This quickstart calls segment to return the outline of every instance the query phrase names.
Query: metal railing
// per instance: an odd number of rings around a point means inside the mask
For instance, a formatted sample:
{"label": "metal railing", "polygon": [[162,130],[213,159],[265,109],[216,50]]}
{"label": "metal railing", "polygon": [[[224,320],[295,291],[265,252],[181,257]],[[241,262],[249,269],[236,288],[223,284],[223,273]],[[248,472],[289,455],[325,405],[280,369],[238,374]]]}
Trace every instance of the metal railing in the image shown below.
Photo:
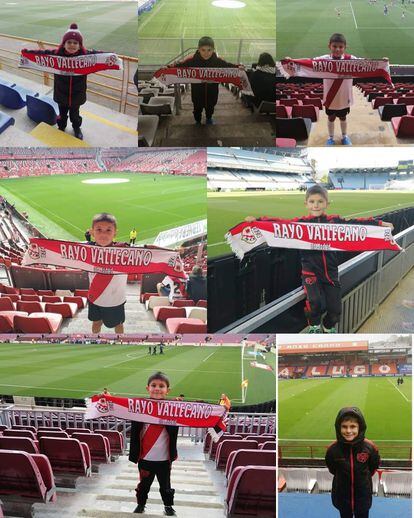
{"label": "metal railing", "polygon": [[[278,459],[295,458],[324,459],[329,442],[325,443],[321,442],[320,444],[299,443],[294,445],[290,444],[283,445],[279,439],[278,450]],[[376,443],[380,451],[381,457],[383,459],[393,459],[412,460],[412,447],[407,440],[407,445],[396,445],[391,442],[383,441],[377,441]],[[289,442],[288,438],[286,441]]]}
{"label": "metal railing", "polygon": [[[123,62],[123,71],[113,71],[99,72],[88,77],[88,94],[93,97],[94,101],[123,113],[137,114],[138,106],[138,93],[133,80],[134,75],[137,68],[138,59],[134,57],[119,55]],[[26,42],[32,46],[36,45],[39,49],[59,47],[56,43],[9,35],[0,33],[0,68],[11,73],[26,77],[48,86],[53,87],[53,74],[40,72],[35,70],[19,68],[20,52]]]}
{"label": "metal railing", "polygon": [[[391,292],[414,266],[414,225],[395,235],[395,239],[405,252],[375,251],[362,253],[339,266],[339,275],[341,280],[346,275],[356,271],[364,262],[375,261],[374,272],[343,297],[342,302],[342,313],[338,331],[342,333],[355,333],[365,320],[377,310],[379,306]],[[299,287],[282,297],[221,330],[217,332],[245,333],[253,332],[269,321],[281,315],[306,298],[303,288]]]}

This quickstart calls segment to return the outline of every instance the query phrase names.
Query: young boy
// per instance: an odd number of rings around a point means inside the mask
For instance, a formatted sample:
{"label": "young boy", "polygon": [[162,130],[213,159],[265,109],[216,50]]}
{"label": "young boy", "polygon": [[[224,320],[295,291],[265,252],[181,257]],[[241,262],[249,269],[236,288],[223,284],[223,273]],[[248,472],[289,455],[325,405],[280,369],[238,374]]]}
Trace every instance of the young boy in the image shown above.
{"label": "young boy", "polygon": [[[302,268],[302,283],[306,297],[306,310],[309,326],[309,333],[336,333],[336,324],[340,321],[341,309],[341,286],[339,280],[337,253],[333,252],[328,252],[316,250],[299,250]],[[308,210],[309,215],[292,220],[313,223],[338,223],[378,225],[393,228],[391,223],[376,220],[372,218],[344,219],[337,215],[327,215],[326,210],[329,204],[328,191],[320,185],[315,185],[306,190],[305,201],[305,206]],[[326,314],[321,324],[323,312],[324,313],[322,301],[325,300]],[[245,221],[254,221],[249,216]]]}
{"label": "young boy", "polygon": [[328,447],[325,458],[326,464],[330,472],[334,477],[332,485],[332,503],[339,510],[341,518],[368,518],[370,508],[372,504],[372,478],[380,463],[380,457],[376,445],[365,438],[366,422],[359,408],[353,407],[341,408],[335,422],[337,440]]}
{"label": "young boy", "polygon": [[[90,285],[88,295],[88,318],[92,323],[92,333],[100,333],[103,324],[109,328],[115,328],[115,333],[122,334],[124,331],[125,312],[124,307],[126,300],[126,289],[128,276],[124,274],[112,275],[89,273]],[[126,246],[125,243],[115,243],[114,240],[117,230],[117,225],[115,217],[111,214],[105,213],[101,213],[94,216],[92,223],[91,233],[96,246]]]}
{"label": "young boy", "polygon": [[[140,480],[136,490],[137,504],[134,513],[144,513],[146,503],[152,482],[156,476],[160,486],[159,490],[165,507],[164,512],[165,516],[176,516],[173,504],[175,490],[171,488],[170,476],[172,463],[177,457],[177,445],[178,427],[132,422],[131,433],[129,459],[132,463],[138,464]],[[171,389],[168,377],[161,372],[157,372],[148,378],[146,389],[151,399],[165,399]]]}
{"label": "young boy", "polygon": [[[204,82],[202,83],[195,83],[191,84],[191,96],[194,107],[193,112],[196,125],[201,125],[202,112],[205,110],[206,116],[206,125],[214,124],[213,117],[214,109],[218,101],[219,87],[219,83],[210,83]],[[198,43],[198,48],[195,54],[182,62],[170,66],[177,67],[202,67],[237,68],[237,65],[225,61],[216,55],[214,40],[210,37],[205,36],[200,39]]]}

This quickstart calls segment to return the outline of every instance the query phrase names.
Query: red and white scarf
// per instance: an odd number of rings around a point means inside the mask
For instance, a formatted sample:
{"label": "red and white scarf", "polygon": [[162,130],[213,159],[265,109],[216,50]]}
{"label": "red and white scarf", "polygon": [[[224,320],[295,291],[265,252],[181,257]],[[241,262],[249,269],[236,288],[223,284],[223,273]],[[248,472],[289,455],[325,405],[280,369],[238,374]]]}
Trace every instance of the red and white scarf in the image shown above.
{"label": "red and white scarf", "polygon": [[39,264],[67,267],[104,275],[154,273],[164,273],[175,277],[186,278],[180,255],[177,251],[152,247],[131,247],[111,246],[105,247],[90,245],[74,242],[36,238],[31,238],[29,247],[24,256],[22,264],[26,266],[30,265]]}
{"label": "red and white scarf", "polygon": [[223,421],[226,411],[224,406],[207,403],[165,400],[157,400],[145,398],[127,398],[104,395],[94,395],[88,404],[85,419],[94,419],[107,416],[111,416],[126,420],[135,421],[152,424],[176,426],[185,426],[197,428],[213,428],[217,427],[225,431],[226,427]]}
{"label": "red and white scarf", "polygon": [[237,68],[201,67],[167,67],[158,69],[153,76],[166,86],[174,84],[199,83],[207,82],[233,84],[239,88],[245,95],[253,95],[250,83],[247,75],[244,70]]}
{"label": "red and white scarf", "polygon": [[401,247],[395,242],[389,227],[359,224],[335,223],[316,223],[300,222],[279,219],[279,220],[244,222],[239,224],[229,230],[225,237],[235,254],[242,259],[246,253],[262,244],[266,244],[271,247],[327,251],[336,251],[359,252],[377,250],[386,250],[401,251]]}
{"label": "red and white scarf", "polygon": [[331,79],[364,78],[368,78],[379,77],[385,79],[388,83],[392,84],[390,73],[389,61],[381,59],[377,60],[371,59],[323,59],[319,58],[307,59],[297,59],[281,60],[277,65],[279,71],[285,78],[296,77]]}
{"label": "red and white scarf", "polygon": [[70,56],[62,56],[55,54],[45,54],[40,51],[30,51],[22,50],[20,60],[19,67],[24,68],[28,68],[61,75],[85,75],[98,72],[105,70],[123,70],[123,65],[122,60],[114,53],[90,53],[82,55]]}

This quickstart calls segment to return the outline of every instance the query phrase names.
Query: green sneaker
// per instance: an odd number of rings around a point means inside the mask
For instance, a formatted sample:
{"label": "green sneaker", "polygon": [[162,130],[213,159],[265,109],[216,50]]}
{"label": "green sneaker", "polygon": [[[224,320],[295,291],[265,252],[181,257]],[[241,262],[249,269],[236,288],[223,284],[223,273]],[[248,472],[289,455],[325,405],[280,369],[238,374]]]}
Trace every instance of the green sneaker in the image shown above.
{"label": "green sneaker", "polygon": [[324,325],[323,328],[323,333],[332,334],[337,333],[337,331],[336,327],[328,328],[327,329]]}
{"label": "green sneaker", "polygon": [[323,333],[322,329],[320,325],[310,325],[308,329],[308,333],[313,334],[318,334]]}

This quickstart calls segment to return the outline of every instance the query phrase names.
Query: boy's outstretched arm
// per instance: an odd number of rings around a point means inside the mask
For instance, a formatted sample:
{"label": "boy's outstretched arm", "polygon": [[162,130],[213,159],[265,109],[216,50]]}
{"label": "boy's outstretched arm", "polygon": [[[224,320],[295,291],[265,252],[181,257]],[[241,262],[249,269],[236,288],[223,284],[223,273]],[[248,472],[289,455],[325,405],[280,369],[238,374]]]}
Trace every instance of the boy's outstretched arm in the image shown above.
{"label": "boy's outstretched arm", "polygon": [[394,227],[392,223],[376,219],[372,217],[366,218],[357,218],[351,219],[343,218],[339,216],[335,215],[329,217],[330,222],[335,223],[361,224],[366,224],[379,226],[390,227],[393,231]]}

